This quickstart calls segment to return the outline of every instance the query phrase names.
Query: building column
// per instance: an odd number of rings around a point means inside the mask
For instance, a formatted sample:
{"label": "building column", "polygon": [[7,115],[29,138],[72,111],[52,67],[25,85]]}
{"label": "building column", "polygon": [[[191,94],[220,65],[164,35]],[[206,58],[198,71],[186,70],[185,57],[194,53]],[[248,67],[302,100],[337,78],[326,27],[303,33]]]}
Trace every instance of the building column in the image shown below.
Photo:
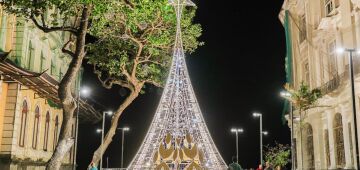
{"label": "building column", "polygon": [[348,114],[348,113],[352,113],[350,107],[351,109],[351,107],[350,103],[348,103],[340,105],[340,107],[342,118],[343,130],[344,144],[345,156],[346,164],[345,169],[349,169],[353,168],[353,164],[351,160],[351,154],[352,154],[350,146],[350,142],[349,137],[350,137],[348,123],[351,122],[352,114]]}
{"label": "building column", "polygon": [[335,112],[335,110],[333,109],[328,109],[330,110],[326,111],[327,119],[328,128],[329,138],[329,144],[330,160],[331,164],[329,168],[330,169],[336,169],[336,167],[335,146],[333,130],[333,119]]}
{"label": "building column", "polygon": [[[322,118],[322,114],[318,113],[315,113],[314,118],[312,123],[313,129],[313,134],[314,152],[315,169],[323,169],[324,165],[323,167],[322,161],[324,157],[324,150],[322,146],[324,146],[323,140],[323,127]],[[317,153],[319,154],[316,154]]]}

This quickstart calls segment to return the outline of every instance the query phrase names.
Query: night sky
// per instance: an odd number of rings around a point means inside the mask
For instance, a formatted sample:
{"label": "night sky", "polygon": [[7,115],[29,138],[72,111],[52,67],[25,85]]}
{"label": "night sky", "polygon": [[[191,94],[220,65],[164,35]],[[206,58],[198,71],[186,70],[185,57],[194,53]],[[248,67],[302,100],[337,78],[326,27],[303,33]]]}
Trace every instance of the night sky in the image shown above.
{"label": "night sky", "polygon": [[[253,0],[241,1],[231,1],[197,0],[198,11],[194,22],[200,23],[204,30],[201,39],[205,44],[194,53],[187,56],[187,63],[192,84],[209,130],[219,151],[227,163],[231,163],[231,157],[236,155],[235,146],[235,135],[230,132],[231,127],[244,127],[245,133],[239,136],[239,163],[246,168],[255,167],[259,161],[259,120],[252,117],[254,111],[263,113],[264,128],[270,132],[269,136],[264,138],[264,144],[273,144],[276,140],[280,143],[290,143],[290,135],[288,127],[282,124],[281,115],[283,107],[283,100],[278,96],[285,82],[284,60],[285,54],[285,40],[283,27],[277,17],[284,0],[258,1]],[[139,148],[152,119],[161,96],[162,90],[154,87],[147,87],[146,94],[140,96],[123,114],[120,120],[120,126],[130,126],[131,130],[125,136],[125,165],[128,165]],[[119,87],[107,91],[99,85],[89,65],[84,65],[85,69],[83,85],[92,89],[92,93],[88,100],[100,109],[107,110],[115,110],[123,98],[124,90]],[[80,124],[78,160],[79,169],[85,169],[92,158],[93,152],[100,143],[101,135],[96,133],[96,129],[102,125],[84,125]],[[104,156],[104,167],[106,167],[106,157],[109,157],[109,167],[120,167],[121,143],[121,136],[119,131]],[[110,125],[110,118],[107,118],[106,124]]]}

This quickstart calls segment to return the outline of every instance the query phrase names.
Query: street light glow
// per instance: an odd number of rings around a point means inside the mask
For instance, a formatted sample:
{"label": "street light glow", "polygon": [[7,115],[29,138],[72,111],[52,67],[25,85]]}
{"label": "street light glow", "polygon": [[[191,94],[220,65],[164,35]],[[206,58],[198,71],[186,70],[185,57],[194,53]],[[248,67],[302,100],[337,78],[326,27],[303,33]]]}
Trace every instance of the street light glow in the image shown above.
{"label": "street light glow", "polygon": [[101,133],[102,131],[102,129],[97,129],[96,131],[97,133]]}
{"label": "street light glow", "polygon": [[283,97],[291,97],[291,94],[290,93],[286,91],[282,91],[281,93],[280,91],[280,96]]}
{"label": "street light glow", "polygon": [[253,113],[253,117],[261,117],[263,115],[260,113]]}
{"label": "street light glow", "polygon": [[235,132],[241,133],[245,131],[241,128],[232,128],[231,131],[233,133],[237,133]]}
{"label": "street light glow", "polygon": [[267,136],[269,134],[268,131],[263,131],[263,135]]}
{"label": "street light glow", "polygon": [[125,131],[129,131],[131,129],[128,127],[124,127],[123,130]]}
{"label": "street light glow", "polygon": [[90,92],[90,89],[87,87],[82,87],[80,90],[81,95],[85,97],[89,96]]}
{"label": "street light glow", "polygon": [[113,113],[112,111],[107,111],[103,112],[110,116],[114,114]]}
{"label": "street light glow", "polygon": [[340,47],[336,49],[336,52],[339,54],[341,54],[345,52],[345,49]]}

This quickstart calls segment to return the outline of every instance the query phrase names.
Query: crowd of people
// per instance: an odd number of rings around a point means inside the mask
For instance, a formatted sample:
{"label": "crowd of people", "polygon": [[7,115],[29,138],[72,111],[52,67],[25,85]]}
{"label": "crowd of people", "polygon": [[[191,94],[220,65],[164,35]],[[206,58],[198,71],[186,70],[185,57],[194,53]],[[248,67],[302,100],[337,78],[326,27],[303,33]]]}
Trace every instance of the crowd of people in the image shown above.
{"label": "crowd of people", "polygon": [[233,158],[233,163],[230,164],[228,168],[228,170],[282,170],[282,168],[278,165],[274,167],[270,162],[266,162],[265,165],[260,164],[256,169],[254,168],[247,169],[243,169],[236,161],[236,158]]}

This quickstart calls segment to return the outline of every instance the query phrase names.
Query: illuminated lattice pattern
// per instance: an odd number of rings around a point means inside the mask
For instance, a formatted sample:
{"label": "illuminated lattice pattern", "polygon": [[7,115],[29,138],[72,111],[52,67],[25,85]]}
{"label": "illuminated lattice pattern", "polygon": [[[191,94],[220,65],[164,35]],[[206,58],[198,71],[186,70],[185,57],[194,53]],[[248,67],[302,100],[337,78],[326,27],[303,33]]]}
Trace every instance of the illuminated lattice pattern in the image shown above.
{"label": "illuminated lattice pattern", "polygon": [[[192,87],[189,77],[186,65],[181,36],[181,31],[180,22],[183,6],[191,6],[195,5],[189,0],[169,0],[170,4],[174,6],[177,16],[177,31],[173,54],[173,60],[170,72],[158,108],[145,138],[139,150],[130,164],[129,169],[141,170],[146,169],[154,169],[156,166],[156,161],[152,160],[159,149],[159,144],[168,133],[175,138],[180,138],[184,137],[188,134],[192,136],[194,141],[198,146],[199,150],[202,154],[203,160],[200,166],[205,169],[218,170],[226,169],[227,167],[216,147],[207,128]],[[180,166],[178,167],[173,167],[170,169],[182,169]],[[172,160],[175,162],[179,160]]]}

